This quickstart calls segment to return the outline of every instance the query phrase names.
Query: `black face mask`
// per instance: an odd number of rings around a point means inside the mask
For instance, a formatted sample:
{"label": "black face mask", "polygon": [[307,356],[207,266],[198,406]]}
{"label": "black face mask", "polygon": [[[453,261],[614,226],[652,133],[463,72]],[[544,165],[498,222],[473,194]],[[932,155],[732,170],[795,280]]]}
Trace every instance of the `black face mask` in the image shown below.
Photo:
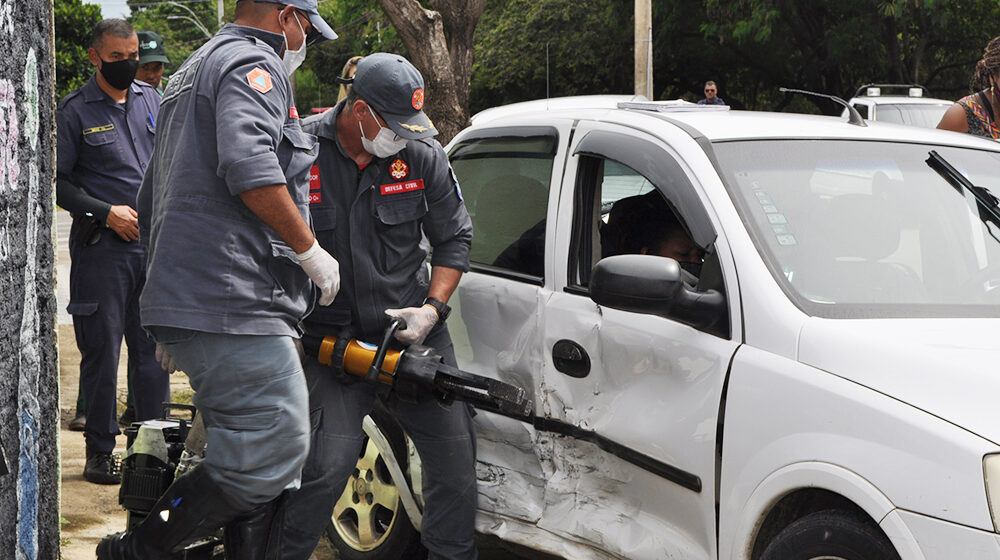
{"label": "black face mask", "polygon": [[702,267],[702,263],[692,262],[679,262],[680,267],[685,271],[691,274],[696,277],[700,277]]}
{"label": "black face mask", "polygon": [[135,77],[139,65],[138,60],[128,59],[112,62],[102,60],[102,65],[100,69],[100,73],[111,86],[118,90],[124,90],[128,89]]}

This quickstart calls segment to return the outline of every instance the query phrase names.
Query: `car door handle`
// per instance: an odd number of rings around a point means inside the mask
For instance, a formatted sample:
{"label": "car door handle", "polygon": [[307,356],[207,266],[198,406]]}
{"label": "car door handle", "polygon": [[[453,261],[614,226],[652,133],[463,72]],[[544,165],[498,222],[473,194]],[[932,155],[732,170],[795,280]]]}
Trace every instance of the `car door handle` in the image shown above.
{"label": "car door handle", "polygon": [[571,340],[561,339],[554,344],[552,351],[552,357],[556,369],[561,372],[576,378],[583,378],[589,375],[591,367],[591,362],[588,354],[584,348],[577,343]]}

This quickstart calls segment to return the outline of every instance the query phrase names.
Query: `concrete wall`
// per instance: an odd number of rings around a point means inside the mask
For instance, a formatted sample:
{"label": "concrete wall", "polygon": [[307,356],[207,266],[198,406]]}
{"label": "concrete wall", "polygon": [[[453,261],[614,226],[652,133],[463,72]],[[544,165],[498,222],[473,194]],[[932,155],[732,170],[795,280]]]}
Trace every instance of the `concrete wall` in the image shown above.
{"label": "concrete wall", "polygon": [[59,557],[58,383],[55,329],[54,257],[52,232],[54,156],[53,49],[52,0],[0,0],[0,439],[10,473],[0,476],[0,560],[54,559]]}

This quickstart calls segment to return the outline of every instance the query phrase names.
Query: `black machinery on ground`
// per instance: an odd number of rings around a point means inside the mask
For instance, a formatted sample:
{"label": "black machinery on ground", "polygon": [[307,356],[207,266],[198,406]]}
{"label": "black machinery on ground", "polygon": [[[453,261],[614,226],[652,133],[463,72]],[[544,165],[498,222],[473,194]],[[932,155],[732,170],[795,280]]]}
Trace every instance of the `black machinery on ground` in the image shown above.
{"label": "black machinery on ground", "polygon": [[[478,408],[496,411],[515,418],[530,419],[532,405],[523,389],[489,378],[469,373],[443,363],[440,355],[432,348],[420,345],[412,345],[401,351],[387,349],[396,330],[406,328],[402,319],[395,319],[386,331],[380,344],[376,346],[352,338],[328,336],[324,337],[305,335],[302,340],[306,354],[317,358],[319,363],[381,385],[402,400],[414,400],[429,392],[446,402],[455,399],[467,402]],[[128,448],[121,462],[122,481],[118,501],[128,512],[128,530],[146,518],[159,498],[176,477],[182,476],[204,458],[206,432],[194,406],[164,402],[161,418],[135,423],[126,429]],[[189,545],[176,557],[180,560],[205,560],[221,557],[221,538],[207,538]],[[178,410],[187,413],[186,417],[176,416]]]}

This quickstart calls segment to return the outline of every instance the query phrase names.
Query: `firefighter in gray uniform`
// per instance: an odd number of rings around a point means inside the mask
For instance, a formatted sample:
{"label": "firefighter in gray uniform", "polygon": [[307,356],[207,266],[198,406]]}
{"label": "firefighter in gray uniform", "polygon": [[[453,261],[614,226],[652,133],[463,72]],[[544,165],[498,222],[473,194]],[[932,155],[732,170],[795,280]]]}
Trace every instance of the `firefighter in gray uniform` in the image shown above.
{"label": "firefighter in gray uniform", "polygon": [[[468,264],[473,228],[443,148],[432,137],[438,133],[423,112],[423,77],[406,59],[394,54],[376,53],[360,60],[349,96],[336,107],[305,122],[303,127],[320,138],[320,153],[312,174],[310,207],[318,240],[341,262],[342,288],[331,308],[315,309],[305,322],[307,333],[326,335],[345,332],[368,342],[377,342],[393,316],[402,316],[408,328],[395,334],[401,345],[420,343],[437,349],[449,364],[455,365],[454,351],[445,321],[449,312],[447,302]],[[314,432],[301,488],[286,497],[283,559],[307,560],[315,547],[352,472],[364,439],[361,423],[376,399],[376,387],[332,372],[308,355],[304,360]],[[434,559],[475,559],[474,524],[476,510],[475,439],[469,407],[463,403],[442,404],[429,395],[415,403],[390,398],[387,407],[414,442],[422,460],[425,506],[420,537]],[[433,249],[428,276],[422,232]]]}
{"label": "firefighter in gray uniform", "polygon": [[156,146],[138,196],[139,235],[149,248],[148,280],[140,302],[142,322],[157,342],[157,353],[167,369],[179,368],[189,376],[208,439],[204,462],[176,480],[162,495],[147,518],[130,532],[107,537],[97,546],[98,559],[164,559],[185,543],[223,528],[227,558],[258,559],[281,548],[270,527],[279,494],[298,485],[309,442],[307,389],[294,339],[300,335],[297,326],[313,303],[312,280],[320,290],[319,304],[329,305],[339,286],[338,263],[318,245],[310,229],[308,209],[308,172],[316,156],[316,138],[302,132],[288,78],[304,57],[307,43],[336,36],[318,14],[316,0],[284,0],[280,3],[239,0],[235,19],[187,59],[172,77],[162,99]]}

